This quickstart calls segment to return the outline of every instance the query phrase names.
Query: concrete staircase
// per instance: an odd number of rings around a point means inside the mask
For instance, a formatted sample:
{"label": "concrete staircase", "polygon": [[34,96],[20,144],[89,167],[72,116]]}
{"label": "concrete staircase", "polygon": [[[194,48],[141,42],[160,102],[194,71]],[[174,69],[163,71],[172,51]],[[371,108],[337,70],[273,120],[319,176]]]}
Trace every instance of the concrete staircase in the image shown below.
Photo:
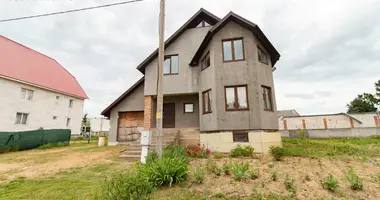
{"label": "concrete staircase", "polygon": [[[117,144],[126,147],[126,149],[121,151],[119,157],[129,159],[136,160],[140,159],[141,153],[141,147],[140,140],[137,141],[125,142],[118,143],[120,144]],[[165,147],[171,145],[179,144],[180,131],[177,129],[164,129],[163,134],[163,139],[162,137],[163,143],[163,147]],[[154,128],[152,131],[152,143],[150,147],[149,146],[149,151],[151,152],[155,151],[156,145],[156,132]]]}

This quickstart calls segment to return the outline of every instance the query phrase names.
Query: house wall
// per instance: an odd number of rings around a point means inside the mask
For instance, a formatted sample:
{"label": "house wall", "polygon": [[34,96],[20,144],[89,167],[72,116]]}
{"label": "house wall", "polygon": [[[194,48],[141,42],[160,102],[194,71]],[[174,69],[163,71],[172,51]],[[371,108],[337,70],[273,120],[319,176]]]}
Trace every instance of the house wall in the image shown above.
{"label": "house wall", "polygon": [[136,111],[144,111],[144,84],[142,84],[139,86],[119,103],[119,104],[112,108],[110,115],[110,128],[108,142],[113,143],[117,142],[117,138],[118,120],[119,112]]}
{"label": "house wall", "polygon": [[[3,93],[0,96],[0,131],[18,131],[35,130],[40,128],[49,129],[71,129],[71,134],[79,134],[80,132],[81,122],[83,115],[84,100],[82,99],[43,89],[33,86],[2,78],[0,78],[0,91]],[[15,124],[17,112],[28,113],[29,115],[26,125],[20,124]],[[21,89],[23,88],[33,90],[34,92],[32,100],[21,99]],[[67,118],[71,118],[71,125],[66,128],[66,122]],[[73,107],[69,109],[69,102],[71,98],[73,101]],[[56,99],[56,96],[60,96],[60,99]],[[53,115],[58,118],[53,119]]]}
{"label": "house wall", "polygon": [[[233,22],[230,22],[222,28],[219,32],[214,35],[209,47],[211,50],[210,54],[211,62],[211,66],[205,70],[200,72],[201,80],[201,89],[206,89],[210,83],[213,84],[212,89],[212,114],[201,115],[202,122],[200,127],[201,131],[220,130],[235,130],[258,129],[264,129],[277,130],[278,126],[274,90],[273,78],[271,64],[267,65],[262,64],[258,61],[257,52],[257,48],[258,42],[255,36],[248,30],[240,26]],[[224,86],[247,85],[248,95],[249,110],[245,111],[225,111],[225,95]],[[238,38],[243,36],[245,60],[234,62],[223,62],[223,56],[222,39]],[[272,90],[274,112],[264,111],[264,106],[262,94],[261,85],[270,86]],[[205,80],[205,77],[212,80]]]}
{"label": "house wall", "polygon": [[[193,93],[197,93],[199,89],[198,84],[199,80],[198,73],[199,68],[195,67],[190,67],[189,64],[193,56],[197,50],[203,39],[210,27],[204,27],[198,28],[188,29],[167,48],[165,50],[165,55],[179,54],[179,75],[164,75],[164,86],[163,90],[164,94],[174,94]],[[145,69],[145,95],[156,95],[157,79],[157,73],[158,61],[156,57]]]}
{"label": "house wall", "polygon": [[[164,96],[164,103],[175,103],[175,128],[198,128],[199,126],[199,112],[198,95],[196,94],[192,94],[190,95],[168,96]],[[184,103],[193,103],[194,105],[194,112],[192,113],[184,113]],[[157,106],[157,102],[158,101],[154,100],[153,109],[153,113],[156,113]],[[153,122],[152,126],[156,128],[156,122],[155,115],[152,120]]]}

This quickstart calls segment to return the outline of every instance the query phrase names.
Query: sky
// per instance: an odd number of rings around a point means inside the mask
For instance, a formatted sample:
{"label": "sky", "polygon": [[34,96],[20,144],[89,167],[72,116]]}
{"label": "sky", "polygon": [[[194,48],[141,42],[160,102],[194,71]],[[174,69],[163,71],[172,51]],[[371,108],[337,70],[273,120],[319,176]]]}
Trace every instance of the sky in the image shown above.
{"label": "sky", "polygon": [[[360,93],[367,92],[374,93],[374,82],[380,79],[380,22],[378,15],[380,8],[380,1],[376,0],[358,1],[354,0],[235,0],[166,0],[166,23],[165,32],[166,39],[202,7],[221,18],[232,11],[257,24],[275,47],[282,54],[274,73],[275,88],[278,110],[295,109],[302,114],[315,114],[345,112],[347,103]],[[159,0],[145,0],[140,2],[88,11],[24,20],[0,23],[0,34],[56,59],[62,65],[77,79],[89,97],[85,102],[85,112],[95,117],[142,76],[136,67],[158,47],[158,30]],[[0,20],[19,17],[119,2],[123,0],[0,0]]]}

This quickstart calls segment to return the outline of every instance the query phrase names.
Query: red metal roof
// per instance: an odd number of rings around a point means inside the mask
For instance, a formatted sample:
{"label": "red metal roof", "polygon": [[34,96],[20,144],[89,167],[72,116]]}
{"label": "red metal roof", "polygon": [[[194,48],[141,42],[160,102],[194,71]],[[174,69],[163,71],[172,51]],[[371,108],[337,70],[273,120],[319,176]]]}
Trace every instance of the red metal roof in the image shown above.
{"label": "red metal roof", "polygon": [[55,60],[47,56],[0,35],[0,77],[3,76],[40,86],[57,91],[57,92],[64,93],[83,99],[87,99],[88,97],[75,78]]}

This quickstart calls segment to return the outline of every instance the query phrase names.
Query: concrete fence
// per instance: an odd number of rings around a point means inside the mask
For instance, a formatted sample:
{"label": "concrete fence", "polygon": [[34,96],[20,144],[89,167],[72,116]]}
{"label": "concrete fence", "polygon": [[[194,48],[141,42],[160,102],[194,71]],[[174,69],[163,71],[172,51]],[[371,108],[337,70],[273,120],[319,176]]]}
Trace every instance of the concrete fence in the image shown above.
{"label": "concrete fence", "polygon": [[[366,137],[376,135],[380,135],[380,127],[367,127],[365,128],[347,128],[325,129],[305,129],[305,133],[306,137],[313,138],[343,138],[362,137]],[[281,135],[282,137],[293,138],[297,138],[299,137],[299,133],[295,130],[280,130]]]}

